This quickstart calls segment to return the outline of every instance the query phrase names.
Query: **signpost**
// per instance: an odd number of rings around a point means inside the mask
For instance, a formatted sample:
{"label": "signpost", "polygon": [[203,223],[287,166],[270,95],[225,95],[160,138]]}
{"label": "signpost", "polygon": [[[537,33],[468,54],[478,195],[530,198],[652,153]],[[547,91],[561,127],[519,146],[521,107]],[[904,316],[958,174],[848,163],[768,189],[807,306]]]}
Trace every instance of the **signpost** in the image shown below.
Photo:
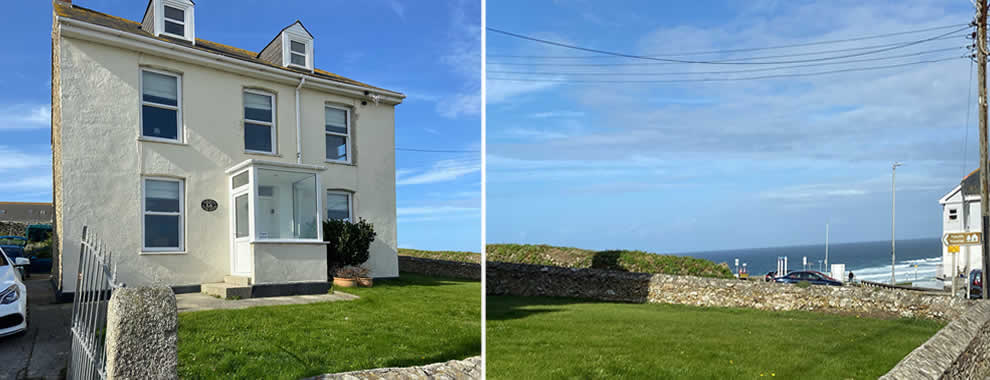
{"label": "signpost", "polygon": [[[944,243],[950,247],[961,245],[982,245],[982,232],[960,232],[958,233],[946,233],[943,238]],[[956,247],[954,252],[958,252],[958,247]]]}
{"label": "signpost", "polygon": [[947,252],[953,254],[952,267],[952,293],[954,297],[957,287],[956,261],[955,259],[960,250],[960,245],[982,245],[983,241],[982,234],[981,232],[959,232],[957,233],[946,233],[943,237],[943,241],[947,246]]}

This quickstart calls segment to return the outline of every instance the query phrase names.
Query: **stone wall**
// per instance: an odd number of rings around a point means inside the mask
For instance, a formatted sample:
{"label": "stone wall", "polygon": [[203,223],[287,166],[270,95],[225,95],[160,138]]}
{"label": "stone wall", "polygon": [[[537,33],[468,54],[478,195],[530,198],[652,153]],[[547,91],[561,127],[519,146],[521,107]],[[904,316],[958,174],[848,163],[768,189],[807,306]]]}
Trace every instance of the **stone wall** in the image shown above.
{"label": "stone wall", "polygon": [[569,297],[625,302],[682,304],[711,307],[743,307],[767,310],[796,310],[860,314],[882,317],[914,317],[947,321],[957,318],[972,302],[934,293],[868,288],[853,286],[811,286],[804,288],[795,285],[724,279],[609,271],[593,269],[578,269],[522,264],[487,262],[486,293],[492,295],[542,296]]}
{"label": "stone wall", "polygon": [[904,358],[890,371],[881,378],[887,380],[906,379],[981,379],[990,377],[990,302],[980,302],[943,328],[935,335]]}
{"label": "stone wall", "polygon": [[432,276],[456,278],[475,280],[481,280],[481,264],[473,263],[429,259],[400,255],[398,258],[400,272],[405,272],[421,274]]}
{"label": "stone wall", "polygon": [[0,221],[0,236],[14,235],[17,236],[25,236],[27,227],[28,226],[26,223],[7,221]]}
{"label": "stone wall", "polygon": [[137,288],[119,288],[114,291],[108,304],[106,334],[106,375],[108,380],[119,379],[178,379],[177,366],[177,304],[173,291],[165,286]]}
{"label": "stone wall", "polygon": [[481,360],[480,355],[463,360],[456,360],[416,367],[396,368],[387,368],[321,375],[306,380],[339,380],[362,379],[480,379],[481,373]]}

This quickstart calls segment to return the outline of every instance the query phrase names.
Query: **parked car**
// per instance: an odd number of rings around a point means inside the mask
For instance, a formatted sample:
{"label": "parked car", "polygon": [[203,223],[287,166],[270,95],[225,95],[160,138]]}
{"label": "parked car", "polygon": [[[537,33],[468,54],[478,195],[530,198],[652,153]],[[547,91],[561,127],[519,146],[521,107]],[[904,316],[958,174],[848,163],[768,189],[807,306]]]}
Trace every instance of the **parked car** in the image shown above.
{"label": "parked car", "polygon": [[0,249],[2,249],[10,260],[15,263],[14,265],[15,269],[19,272],[22,279],[26,279],[30,277],[29,271],[30,264],[30,260],[25,256],[25,252],[23,246],[11,245],[0,245]]}
{"label": "parked car", "polygon": [[0,336],[4,336],[22,333],[27,330],[27,291],[19,273],[15,268],[17,261],[25,262],[27,258],[10,259],[1,247],[0,250]]}
{"label": "parked car", "polygon": [[969,299],[978,299],[982,298],[982,269],[975,269],[970,271],[969,278],[970,284],[969,289]]}
{"label": "parked car", "polygon": [[823,285],[842,286],[842,283],[822,273],[815,271],[793,271],[784,276],[774,278],[774,282],[781,283],[798,283],[804,281],[806,281],[814,285]]}

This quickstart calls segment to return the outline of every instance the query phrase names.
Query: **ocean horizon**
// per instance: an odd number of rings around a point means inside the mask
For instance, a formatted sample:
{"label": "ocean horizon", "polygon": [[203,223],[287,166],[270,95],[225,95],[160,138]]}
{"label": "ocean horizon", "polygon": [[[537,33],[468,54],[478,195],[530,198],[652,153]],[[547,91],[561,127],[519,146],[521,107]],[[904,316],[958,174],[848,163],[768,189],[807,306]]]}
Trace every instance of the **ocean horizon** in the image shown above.
{"label": "ocean horizon", "polygon": [[[819,244],[741,249],[688,252],[678,254],[681,255],[707,259],[717,263],[728,263],[734,272],[734,260],[738,258],[741,266],[745,262],[751,276],[761,276],[776,269],[777,257],[787,256],[789,270],[800,270],[805,268],[802,264],[802,258],[807,257],[807,269],[828,272],[824,267],[825,247],[824,242]],[[891,270],[891,244],[889,240],[845,243],[829,243],[829,264],[846,264],[846,270],[854,273],[856,279],[889,283]],[[916,282],[933,281],[936,275],[936,265],[941,263],[942,245],[940,237],[896,240],[896,256],[895,273],[897,282],[912,281]]]}

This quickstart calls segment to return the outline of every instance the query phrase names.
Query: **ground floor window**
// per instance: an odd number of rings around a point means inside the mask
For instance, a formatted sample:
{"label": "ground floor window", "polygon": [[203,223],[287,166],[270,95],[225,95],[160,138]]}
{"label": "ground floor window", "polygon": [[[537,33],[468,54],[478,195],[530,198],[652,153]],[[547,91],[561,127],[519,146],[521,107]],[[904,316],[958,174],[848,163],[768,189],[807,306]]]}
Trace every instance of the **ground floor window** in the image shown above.
{"label": "ground floor window", "polygon": [[282,170],[257,168],[255,188],[256,192],[255,224],[256,238],[260,240],[267,239],[318,239],[317,231],[319,222],[317,192],[317,179],[315,174]]}
{"label": "ground floor window", "polygon": [[143,245],[145,251],[183,251],[184,197],[184,182],[180,179],[146,177],[143,181],[142,211],[143,215]]}
{"label": "ground floor window", "polygon": [[334,220],[341,220],[352,221],[352,192],[329,190],[327,194],[327,219]]}

